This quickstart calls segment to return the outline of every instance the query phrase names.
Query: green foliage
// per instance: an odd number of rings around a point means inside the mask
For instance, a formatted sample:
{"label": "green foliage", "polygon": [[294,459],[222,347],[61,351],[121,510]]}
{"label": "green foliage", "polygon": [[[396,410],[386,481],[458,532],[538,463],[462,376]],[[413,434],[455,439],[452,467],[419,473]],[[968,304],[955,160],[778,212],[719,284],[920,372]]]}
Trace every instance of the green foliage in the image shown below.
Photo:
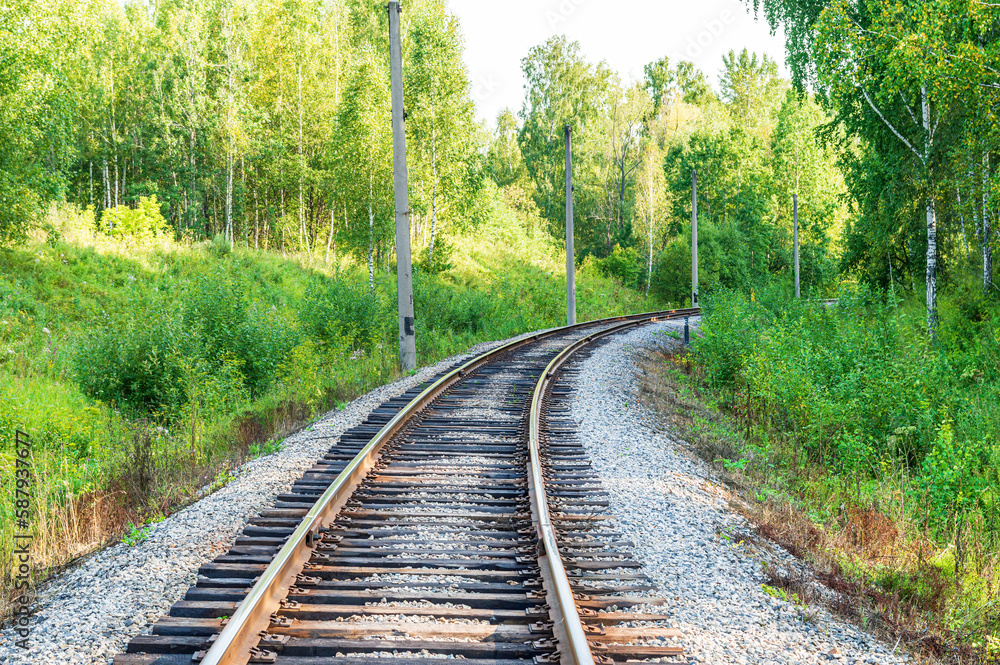
{"label": "green foliage", "polygon": [[257,443],[251,444],[249,448],[249,456],[251,459],[255,459],[273,454],[280,451],[284,448],[283,444],[279,441],[273,440],[269,440],[259,444]]}
{"label": "green foliage", "polygon": [[128,316],[116,321],[107,316],[92,334],[81,341],[76,358],[76,374],[79,384],[86,394],[97,400],[120,407],[136,414],[174,410],[188,401],[185,359],[192,355],[195,344],[184,327],[182,317],[176,308],[162,309],[147,302],[142,316]]}
{"label": "green foliage", "polygon": [[219,257],[224,257],[230,255],[233,249],[232,244],[226,236],[225,234],[219,233],[214,236],[209,247],[213,254]]}
{"label": "green foliage", "polygon": [[101,215],[99,228],[107,234],[117,238],[127,238],[137,241],[147,241],[156,237],[168,229],[168,225],[160,210],[160,205],[155,195],[148,197],[140,197],[137,207],[133,208],[126,205],[121,205],[104,210]]}
{"label": "green foliage", "polygon": [[150,525],[138,527],[131,523],[129,523],[127,532],[122,538],[122,542],[129,547],[133,547],[142,543],[148,540],[149,533],[151,529]]}
{"label": "green foliage", "polygon": [[207,362],[223,361],[228,354],[234,358],[241,374],[245,377],[245,386],[252,396],[256,397],[265,392],[274,379],[279,363],[298,342],[299,336],[297,330],[276,307],[252,301],[247,294],[250,287],[246,278],[239,275],[238,270],[218,270],[213,274],[200,276],[184,291],[184,322],[197,342],[199,355]]}
{"label": "green foliage", "polygon": [[381,291],[373,292],[364,285],[343,280],[318,279],[310,283],[298,315],[305,331],[311,336],[327,344],[346,344],[356,349],[367,349],[391,334],[395,327],[394,310],[386,297],[380,295]]}
{"label": "green foliage", "polygon": [[[711,385],[735,392],[745,411],[757,413],[763,425],[794,437],[805,454],[856,490],[868,479],[891,482],[901,471],[918,479],[913,486],[927,508],[932,523],[951,529],[952,519],[978,510],[988,525],[998,517],[989,489],[995,484],[996,432],[1000,431],[1000,411],[984,405],[993,401],[997,392],[996,377],[969,380],[973,373],[957,371],[961,366],[979,367],[984,359],[981,348],[951,349],[930,348],[921,333],[921,311],[903,308],[880,293],[863,287],[843,289],[836,307],[790,301],[782,290],[766,289],[749,298],[733,291],[722,291],[706,297],[703,336],[692,345]],[[995,340],[998,328],[995,321],[978,324],[979,334]],[[946,317],[941,334],[971,322]]]}
{"label": "green foliage", "polygon": [[[986,491],[992,487],[987,471],[991,458],[989,449],[983,442],[956,440],[951,421],[945,421],[941,426],[922,463],[923,476],[928,480],[926,489],[935,518],[940,523],[945,523],[951,518],[958,516],[963,517],[968,513],[982,506],[981,499]],[[985,506],[990,510],[995,506]]]}
{"label": "green foliage", "polygon": [[624,285],[633,288],[638,288],[644,277],[643,272],[644,267],[642,259],[634,247],[623,248],[617,244],[611,254],[607,258],[597,260],[598,269],[604,274],[616,279]]}

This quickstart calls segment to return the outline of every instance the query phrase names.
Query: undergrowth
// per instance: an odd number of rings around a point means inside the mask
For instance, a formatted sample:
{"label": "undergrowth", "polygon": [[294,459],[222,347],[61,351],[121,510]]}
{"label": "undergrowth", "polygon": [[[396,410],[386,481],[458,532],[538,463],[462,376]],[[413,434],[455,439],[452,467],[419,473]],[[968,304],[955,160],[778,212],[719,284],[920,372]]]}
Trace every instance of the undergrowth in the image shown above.
{"label": "undergrowth", "polygon": [[[1000,611],[998,607],[1000,516],[997,503],[1000,418],[1000,309],[958,286],[943,300],[941,329],[935,343],[927,342],[920,305],[902,303],[891,296],[848,285],[835,307],[790,301],[778,290],[752,294],[718,293],[707,302],[701,332],[689,354],[665,356],[650,364],[646,398],[680,428],[699,456],[712,463],[747,500],[746,509],[762,534],[816,565],[820,579],[840,594],[833,609],[925,656],[964,663],[996,659],[1000,651]],[[806,588],[794,580],[775,580],[770,585],[800,594]]]}

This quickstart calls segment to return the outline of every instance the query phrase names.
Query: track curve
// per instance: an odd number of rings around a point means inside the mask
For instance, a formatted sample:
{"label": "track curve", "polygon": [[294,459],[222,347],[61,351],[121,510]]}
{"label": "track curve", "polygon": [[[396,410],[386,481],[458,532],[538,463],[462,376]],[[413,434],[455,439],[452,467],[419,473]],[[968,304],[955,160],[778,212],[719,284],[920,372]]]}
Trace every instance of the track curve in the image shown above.
{"label": "track curve", "polygon": [[691,309],[608,319],[551,330],[496,348],[377,408],[365,423],[353,429],[267,510],[250,523],[229,553],[202,567],[199,581],[148,634],[134,638],[116,665],[248,663],[364,665],[374,656],[395,664],[457,657],[488,665],[522,665],[551,662],[573,665],[675,655],[680,648],[627,647],[636,631],[618,627],[610,639],[605,625],[650,618],[594,609],[629,605],[626,586],[595,598],[580,576],[567,575],[565,560],[577,571],[614,569],[608,579],[633,576],[614,571],[633,567],[612,538],[610,554],[600,554],[601,539],[568,528],[589,518],[566,512],[567,505],[600,506],[572,445],[551,445],[562,434],[559,423],[551,430],[553,400],[558,401],[557,378],[572,355],[596,339],[645,322],[696,315]]}

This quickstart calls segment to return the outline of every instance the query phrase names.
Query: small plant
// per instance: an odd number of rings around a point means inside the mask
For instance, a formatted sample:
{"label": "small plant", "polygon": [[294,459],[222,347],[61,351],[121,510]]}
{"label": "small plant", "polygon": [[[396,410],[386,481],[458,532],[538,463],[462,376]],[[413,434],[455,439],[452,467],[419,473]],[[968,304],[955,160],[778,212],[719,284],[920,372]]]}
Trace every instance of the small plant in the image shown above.
{"label": "small plant", "polygon": [[236,479],[237,476],[229,469],[224,469],[218,473],[210,487],[209,492],[214,492]]}
{"label": "small plant", "polygon": [[731,460],[724,458],[717,458],[715,461],[722,464],[726,471],[743,471],[746,467],[749,461],[749,458],[743,458],[736,460]]}
{"label": "small plant", "polygon": [[283,445],[280,441],[272,439],[262,443],[254,443],[249,446],[249,454],[251,459],[255,459],[276,453],[283,449]]}
{"label": "small plant", "polygon": [[231,254],[233,248],[229,238],[224,234],[216,234],[213,238],[210,247],[210,251],[215,255],[219,257],[225,257]]}
{"label": "small plant", "polygon": [[761,585],[763,592],[770,596],[795,605],[803,605],[797,594],[793,593],[789,594],[785,589],[770,586],[766,584]]}
{"label": "small plant", "polygon": [[127,546],[132,547],[141,544],[147,540],[151,529],[151,525],[139,527],[136,526],[132,523],[128,523],[128,531],[121,541]]}

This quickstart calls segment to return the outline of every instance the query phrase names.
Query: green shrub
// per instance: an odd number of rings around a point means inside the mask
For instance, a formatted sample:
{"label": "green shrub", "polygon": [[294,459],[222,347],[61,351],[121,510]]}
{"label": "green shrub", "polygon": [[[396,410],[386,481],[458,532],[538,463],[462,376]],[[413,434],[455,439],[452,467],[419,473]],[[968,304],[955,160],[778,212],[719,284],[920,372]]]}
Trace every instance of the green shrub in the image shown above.
{"label": "green shrub", "polygon": [[161,213],[160,206],[155,195],[148,197],[141,197],[137,207],[133,209],[126,205],[121,205],[107,209],[102,213],[100,221],[100,229],[105,233],[117,238],[128,238],[140,241],[146,241],[156,237],[169,228],[167,222]]}
{"label": "green shrub", "polygon": [[597,261],[597,267],[603,274],[618,280],[622,285],[632,288],[638,288],[643,280],[644,264],[637,250],[633,247],[623,248],[617,244],[610,255]]}
{"label": "green shrub", "polygon": [[243,283],[221,267],[215,273],[198,277],[185,295],[184,324],[198,344],[197,354],[206,362],[217,364],[228,354],[236,359],[250,394],[255,397],[263,394],[276,378],[278,367],[291,349],[298,343],[299,334],[274,306],[270,308],[260,302],[251,302]]}
{"label": "green shrub", "polygon": [[396,326],[395,302],[391,303],[381,288],[373,293],[363,284],[353,280],[322,278],[311,280],[298,312],[298,318],[306,333],[329,344],[338,344],[343,341],[357,349],[370,347],[389,336],[393,337]]}
{"label": "green shrub", "polygon": [[84,392],[93,398],[137,414],[174,411],[187,401],[186,361],[193,355],[195,345],[190,333],[185,330],[182,314],[161,302],[151,307],[138,307],[138,315],[116,319],[108,317],[83,338],[75,358],[76,378]]}
{"label": "green shrub", "polygon": [[228,256],[232,253],[233,247],[228,237],[224,234],[221,233],[214,236],[210,245],[209,246],[210,251],[217,257],[223,257]]}

